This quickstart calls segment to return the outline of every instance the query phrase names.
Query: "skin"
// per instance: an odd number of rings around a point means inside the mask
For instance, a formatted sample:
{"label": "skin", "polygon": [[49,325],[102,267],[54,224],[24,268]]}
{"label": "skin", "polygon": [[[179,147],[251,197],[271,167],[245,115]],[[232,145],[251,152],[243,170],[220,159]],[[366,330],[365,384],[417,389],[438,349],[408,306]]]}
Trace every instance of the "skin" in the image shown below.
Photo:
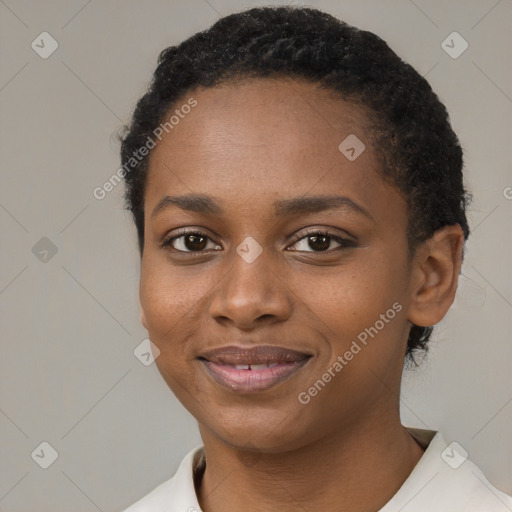
{"label": "skin", "polygon": [[[204,512],[325,510],[376,511],[394,496],[424,452],[399,422],[399,392],[410,322],[426,326],[440,322],[453,301],[460,268],[463,236],[459,225],[441,229],[409,258],[406,234],[408,216],[406,202],[398,190],[380,177],[378,160],[372,147],[366,115],[360,108],[332,96],[314,85],[290,79],[253,79],[190,92],[199,104],[151,151],[145,197],[145,235],[140,284],[142,322],[160,353],[155,362],[165,381],[198,422],[207,460],[205,475],[195,489]],[[245,346],[271,344],[310,353],[313,357],[296,375],[265,391],[251,394],[236,393],[216,384],[196,359],[204,350],[234,344]],[[333,379],[306,405],[297,400],[299,393],[307,390],[347,351],[360,332],[373,325],[396,301],[403,307]],[[367,210],[369,217],[349,207],[276,217],[274,201],[306,196],[343,195]],[[179,196],[187,194],[210,194],[224,213],[204,214],[169,206],[152,217],[153,209],[165,195]],[[194,245],[185,245],[182,237],[166,248],[160,244],[177,234],[178,227],[203,233],[208,239],[194,254]],[[355,161],[349,161],[337,147],[350,134],[355,134],[367,147]],[[342,247],[332,238],[327,252],[306,237],[320,228],[352,242]],[[250,264],[235,251],[248,235],[254,238],[264,251]]]}

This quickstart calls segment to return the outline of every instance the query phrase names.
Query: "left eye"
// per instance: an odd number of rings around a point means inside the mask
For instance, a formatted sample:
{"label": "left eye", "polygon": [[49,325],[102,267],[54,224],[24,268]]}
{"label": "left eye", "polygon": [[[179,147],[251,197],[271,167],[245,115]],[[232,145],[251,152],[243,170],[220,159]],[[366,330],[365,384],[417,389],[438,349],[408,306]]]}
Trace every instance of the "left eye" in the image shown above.
{"label": "left eye", "polygon": [[[340,245],[336,249],[343,248],[350,245],[349,241],[327,232],[313,232],[315,233],[310,233],[300,239],[293,244],[293,246],[299,245],[300,246],[298,250],[307,252],[325,252],[329,250],[333,241]],[[311,251],[308,248],[314,249]]]}

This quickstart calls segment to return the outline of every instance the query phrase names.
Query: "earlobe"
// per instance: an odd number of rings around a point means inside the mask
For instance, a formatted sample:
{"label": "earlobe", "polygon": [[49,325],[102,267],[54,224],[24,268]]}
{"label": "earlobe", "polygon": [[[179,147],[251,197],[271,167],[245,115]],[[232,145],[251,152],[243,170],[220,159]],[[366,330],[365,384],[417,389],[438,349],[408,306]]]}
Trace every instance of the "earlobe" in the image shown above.
{"label": "earlobe", "polygon": [[412,298],[408,316],[408,320],[412,323],[419,326],[433,326],[443,318],[453,302],[457,286],[462,260],[462,252],[464,237],[461,227],[457,225],[452,225],[440,229],[416,251],[412,282]]}

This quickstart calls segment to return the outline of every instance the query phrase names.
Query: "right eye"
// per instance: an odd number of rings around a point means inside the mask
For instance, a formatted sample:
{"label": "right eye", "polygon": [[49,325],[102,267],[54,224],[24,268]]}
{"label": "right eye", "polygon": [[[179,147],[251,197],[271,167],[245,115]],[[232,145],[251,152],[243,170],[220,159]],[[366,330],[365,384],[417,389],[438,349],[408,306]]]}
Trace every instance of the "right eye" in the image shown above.
{"label": "right eye", "polygon": [[[221,247],[210,239],[206,234],[195,231],[188,231],[170,238],[163,242],[162,247],[169,247],[179,252],[183,252],[187,253],[194,252],[202,252],[205,250],[219,250]],[[208,242],[212,243],[214,247],[208,247]]]}

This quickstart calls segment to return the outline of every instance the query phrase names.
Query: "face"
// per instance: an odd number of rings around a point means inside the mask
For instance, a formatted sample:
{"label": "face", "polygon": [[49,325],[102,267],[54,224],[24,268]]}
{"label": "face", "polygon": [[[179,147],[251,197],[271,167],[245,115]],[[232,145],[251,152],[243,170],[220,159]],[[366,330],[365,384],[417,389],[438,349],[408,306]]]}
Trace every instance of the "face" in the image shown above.
{"label": "face", "polygon": [[[291,80],[255,79],[192,92],[198,105],[158,142],[150,157],[145,200],[145,234],[140,286],[142,321],[160,352],[155,362],[168,385],[199,422],[201,432],[241,448],[249,442],[263,451],[278,451],[306,445],[335,432],[350,430],[370,418],[380,421],[396,407],[409,324],[407,316],[411,291],[411,267],[408,260],[406,203],[397,189],[380,178],[378,161],[367,132],[365,114],[355,106],[333,97],[313,85]],[[339,150],[340,143],[353,133],[365,146],[364,151],[351,139]]]}

